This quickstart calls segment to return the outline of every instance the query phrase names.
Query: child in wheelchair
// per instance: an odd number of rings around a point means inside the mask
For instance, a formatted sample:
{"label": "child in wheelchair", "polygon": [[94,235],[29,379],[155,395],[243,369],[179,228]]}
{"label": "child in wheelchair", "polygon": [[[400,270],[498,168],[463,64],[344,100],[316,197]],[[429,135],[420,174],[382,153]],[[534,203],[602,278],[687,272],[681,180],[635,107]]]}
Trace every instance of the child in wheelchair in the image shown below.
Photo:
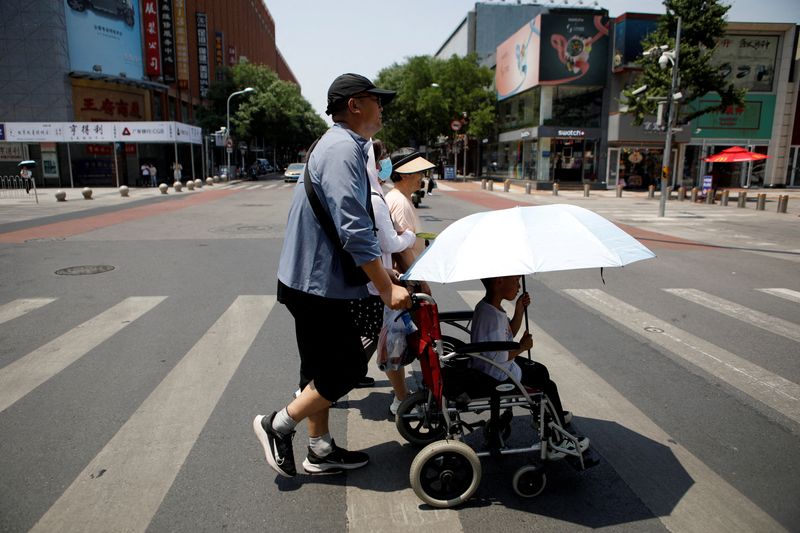
{"label": "child in wheelchair", "polygon": [[[514,301],[520,290],[520,276],[505,276],[481,279],[486,291],[484,298],[476,305],[472,319],[471,342],[512,342],[521,327],[525,311],[530,303],[529,293],[523,293],[516,299],[513,317],[509,318],[501,305],[504,300]],[[518,349],[504,351],[480,352],[482,356],[493,361],[495,365],[481,358],[472,358],[470,362],[471,367],[480,371],[499,384],[503,383],[514,384],[509,375],[526,387],[544,392],[552,404],[560,426],[567,427],[572,419],[571,413],[563,410],[557,386],[550,377],[548,369],[542,364],[519,355],[532,349],[533,343],[531,333],[526,331],[520,339]],[[589,440],[585,437],[578,437],[577,441],[581,452],[588,448]],[[571,440],[565,440],[559,447],[574,449],[575,445]]]}

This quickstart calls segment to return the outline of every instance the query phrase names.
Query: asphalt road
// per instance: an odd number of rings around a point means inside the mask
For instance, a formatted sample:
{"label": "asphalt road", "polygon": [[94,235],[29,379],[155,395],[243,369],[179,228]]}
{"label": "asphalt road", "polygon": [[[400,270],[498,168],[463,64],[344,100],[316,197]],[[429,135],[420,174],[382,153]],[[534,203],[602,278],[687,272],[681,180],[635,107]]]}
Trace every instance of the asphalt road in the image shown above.
{"label": "asphalt road", "polygon": [[[553,273],[528,277],[535,358],[548,366],[579,432],[589,436],[602,464],[582,473],[561,462],[549,465],[547,490],[533,501],[516,496],[510,482],[524,456],[482,460],[483,479],[474,499],[456,510],[435,510],[421,504],[409,487],[409,467],[418,450],[402,440],[387,412],[392,395],[386,378],[371,364],[376,388],[355,390],[332,411],[333,436],[339,444],[371,453],[370,466],[343,476],[278,478],[267,466],[251,428],[252,417],[284,406],[296,387],[298,366],[292,319],[275,298],[277,264],[293,185],[275,179],[166,195],[140,189],[124,200],[113,190],[98,191],[93,202],[72,197],[64,204],[0,200],[0,530],[5,531],[430,531],[574,531],[602,528],[612,531],[800,531],[800,364],[800,239],[797,215],[669,201],[665,219],[656,218],[657,202],[638,195],[527,194],[515,187],[510,193],[482,191],[478,184],[443,184],[417,211],[427,231],[439,232],[454,220],[479,210],[567,201],[593,209],[623,226],[657,254],[657,259],[612,270]],[[432,287],[441,310],[469,309],[481,297],[478,281]],[[105,265],[114,269],[94,274],[60,275],[59,269]],[[302,460],[308,436],[301,425],[294,440],[297,462]],[[523,445],[533,438],[519,420],[512,438]]]}

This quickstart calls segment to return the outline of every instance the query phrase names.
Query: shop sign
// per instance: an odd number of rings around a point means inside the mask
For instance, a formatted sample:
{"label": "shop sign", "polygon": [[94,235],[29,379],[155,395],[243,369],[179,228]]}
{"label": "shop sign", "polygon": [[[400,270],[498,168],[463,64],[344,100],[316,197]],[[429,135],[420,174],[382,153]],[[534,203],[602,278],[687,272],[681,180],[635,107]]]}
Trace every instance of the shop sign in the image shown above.
{"label": "shop sign", "polygon": [[26,159],[22,143],[0,143],[0,161],[20,161]]}
{"label": "shop sign", "polygon": [[224,37],[223,32],[216,31],[215,34],[214,62],[215,68],[215,77],[217,81],[221,81],[223,78],[224,56]]}
{"label": "shop sign", "polygon": [[206,13],[196,13],[197,39],[198,75],[200,94],[201,98],[207,98],[209,89],[209,83],[208,44],[207,17]]}
{"label": "shop sign", "polygon": [[161,72],[161,68],[159,48],[159,29],[157,4],[157,0],[145,0],[143,3],[143,17],[145,52],[145,63],[146,75],[156,77],[160,76]]}
{"label": "shop sign", "polygon": [[186,17],[185,0],[173,0],[173,22],[177,68],[177,76],[180,89],[188,89],[189,77],[188,39],[187,32]]}
{"label": "shop sign", "polygon": [[42,170],[43,176],[49,178],[58,178],[59,176],[57,150],[56,143],[41,143],[40,146],[41,150]]}
{"label": "shop sign", "polygon": [[725,83],[732,83],[736,88],[759,92],[772,92],[779,37],[775,35],[744,35],[730,34],[718,40],[713,56],[713,62],[725,76]]}
{"label": "shop sign", "polygon": [[[747,94],[744,106],[729,106],[720,112],[705,113],[692,121],[692,129],[701,129],[695,136],[705,138],[716,138],[720,137],[750,139],[767,139],[771,137],[772,122],[775,108],[775,96],[763,94]],[[716,95],[704,97],[696,104],[692,104],[692,109],[709,107],[719,104],[719,99]]]}
{"label": "shop sign", "polygon": [[202,144],[202,129],[199,127],[189,125],[181,123],[175,123],[176,139],[179,142],[189,142],[193,144]]}
{"label": "shop sign", "polygon": [[102,122],[76,122],[74,123],[68,123],[64,129],[64,138],[65,142],[113,142],[115,138],[114,123]]}
{"label": "shop sign", "polygon": [[34,142],[53,141],[63,137],[64,132],[63,127],[63,123],[5,123],[5,140],[13,142]]}
{"label": "shop sign", "polygon": [[145,98],[143,92],[136,92],[107,89],[100,89],[92,87],[85,87],[73,85],[73,103],[76,119],[83,121],[106,121],[140,119],[144,118],[144,110]]}
{"label": "shop sign", "polygon": [[585,137],[586,134],[584,130],[578,129],[558,129],[556,133],[556,137],[567,137],[571,138],[580,137]]}
{"label": "shop sign", "polygon": [[172,0],[158,0],[159,14],[159,23],[161,47],[162,75],[164,82],[168,84],[175,82],[176,67],[175,62],[175,40],[173,18]]}
{"label": "shop sign", "polygon": [[229,66],[233,66],[235,65],[237,61],[236,48],[235,46],[229,46],[228,49],[228,62]]}
{"label": "shop sign", "polygon": [[[91,155],[112,155],[114,150],[114,146],[110,144],[87,144],[85,147],[86,152]],[[137,152],[135,144],[124,144],[124,151],[126,155],[135,155]]]}

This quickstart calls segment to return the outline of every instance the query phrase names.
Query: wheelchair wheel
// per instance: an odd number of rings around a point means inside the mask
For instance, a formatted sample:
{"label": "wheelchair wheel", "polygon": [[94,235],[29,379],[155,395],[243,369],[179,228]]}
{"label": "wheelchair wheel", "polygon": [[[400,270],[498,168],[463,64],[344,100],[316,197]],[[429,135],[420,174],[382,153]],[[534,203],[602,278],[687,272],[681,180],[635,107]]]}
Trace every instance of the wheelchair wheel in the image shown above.
{"label": "wheelchair wheel", "polygon": [[450,508],[467,501],[476,491],[481,479],[481,465],[477,454],[467,445],[459,441],[438,441],[428,445],[418,453],[412,463],[410,473],[410,481],[415,494],[423,501],[435,508]]}
{"label": "wheelchair wheel", "polygon": [[526,465],[517,470],[513,478],[512,483],[514,491],[520,496],[524,498],[532,498],[541,494],[546,486],[546,476],[543,465]]}
{"label": "wheelchair wheel", "polygon": [[414,392],[399,405],[396,417],[396,426],[402,437],[410,443],[420,446],[424,446],[441,439],[446,435],[446,431],[444,418],[435,402],[428,400],[429,394],[427,390]]}
{"label": "wheelchair wheel", "polygon": [[446,355],[454,352],[457,347],[464,346],[465,342],[457,338],[445,335],[441,335],[441,339],[443,350],[443,354]]}

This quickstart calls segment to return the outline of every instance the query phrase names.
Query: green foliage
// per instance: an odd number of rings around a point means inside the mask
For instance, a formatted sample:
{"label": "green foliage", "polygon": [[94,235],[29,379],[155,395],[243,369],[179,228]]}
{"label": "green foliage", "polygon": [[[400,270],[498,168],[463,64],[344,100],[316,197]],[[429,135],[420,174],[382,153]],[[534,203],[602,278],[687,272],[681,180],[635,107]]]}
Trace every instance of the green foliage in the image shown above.
{"label": "green foliage", "polygon": [[375,81],[377,86],[398,91],[398,95],[383,111],[384,128],[378,136],[392,148],[416,144],[434,145],[438,136],[451,137],[453,133],[449,126],[452,120],[462,118],[464,111],[468,117],[466,132],[473,137],[486,136],[492,133],[495,122],[495,96],[492,86],[494,76],[490,69],[478,66],[475,55],[464,57],[453,56],[447,60],[439,60],[426,55],[408,58],[404,64],[394,64],[381,70]]}
{"label": "green foliage", "polygon": [[249,93],[232,98],[230,104],[232,134],[239,139],[251,139],[257,137],[275,146],[307,146],[326,130],[327,126],[308,101],[303,98],[298,87],[292,83],[280,80],[275,72],[265,66],[248,63],[241,63],[227,70],[223,81],[211,83],[209,94],[209,105],[198,111],[198,123],[210,131],[215,131],[226,124],[226,107],[228,96],[234,92],[249,87],[256,89],[256,93]]}
{"label": "green foliage", "polygon": [[[715,0],[664,0],[668,13],[661,17],[656,30],[643,40],[643,49],[647,50],[667,44],[670,50],[674,49],[678,17],[681,17],[680,49],[678,59],[679,73],[678,90],[684,95],[676,114],[676,124],[685,124],[697,117],[706,113],[723,110],[732,105],[743,106],[746,91],[736,89],[731,83],[726,83],[717,66],[711,63],[717,40],[725,35],[726,14],[730,7]],[[630,89],[623,92],[623,98],[627,100],[628,113],[633,114],[635,124],[641,124],[647,115],[655,115],[657,111],[657,98],[666,98],[670,91],[672,68],[663,69],[658,65],[659,52],[651,56],[646,56],[637,61],[643,70],[630,87],[647,86],[647,90],[635,96]],[[693,112],[686,111],[689,103],[709,93],[717,93],[721,98],[719,105],[703,107]]]}

